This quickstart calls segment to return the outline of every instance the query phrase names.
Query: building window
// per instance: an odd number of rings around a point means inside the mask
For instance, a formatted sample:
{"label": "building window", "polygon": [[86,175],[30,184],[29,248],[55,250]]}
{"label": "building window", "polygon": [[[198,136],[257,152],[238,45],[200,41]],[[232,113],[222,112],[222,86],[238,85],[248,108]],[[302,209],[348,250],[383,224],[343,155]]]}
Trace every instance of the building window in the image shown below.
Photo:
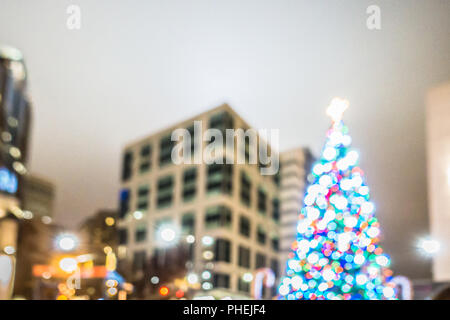
{"label": "building window", "polygon": [[196,167],[185,170],[183,176],[183,201],[187,201],[191,200],[195,197],[196,191],[197,168],[194,168]]}
{"label": "building window", "polygon": [[147,185],[143,185],[139,187],[137,194],[137,207],[136,205],[137,210],[141,210],[143,211],[148,209],[149,201],[149,186]]}
{"label": "building window", "polygon": [[251,233],[251,229],[250,220],[244,216],[241,216],[240,219],[239,226],[240,234],[244,236],[249,238]]}
{"label": "building window", "polygon": [[263,214],[265,214],[267,209],[266,193],[265,192],[262,188],[259,188],[258,191],[258,211]]}
{"label": "building window", "polygon": [[271,265],[270,267],[273,272],[274,272],[276,278],[277,276],[278,278],[279,272],[279,261],[276,259],[272,259],[271,261]]}
{"label": "building window", "polygon": [[216,288],[226,288],[226,289],[230,288],[230,276],[227,274],[219,273],[215,273],[213,276],[213,287]]}
{"label": "building window", "polygon": [[173,198],[173,191],[174,185],[172,176],[167,176],[160,179],[159,178],[158,185],[158,193],[157,204],[158,208],[160,208],[170,206]]}
{"label": "building window", "polygon": [[218,228],[225,227],[231,227],[232,218],[232,214],[230,209],[224,206],[215,206],[217,207],[212,207],[207,209],[205,217],[205,227],[208,229]]}
{"label": "building window", "polygon": [[151,267],[160,267],[166,264],[166,256],[167,250],[163,249],[156,248],[153,250],[153,254],[151,260]]}
{"label": "building window", "polygon": [[238,265],[245,268],[250,268],[250,249],[240,246],[239,245]]}
{"label": "building window", "polygon": [[128,189],[123,189],[120,193],[119,215],[119,218],[124,218],[128,212],[129,210],[130,192]]}
{"label": "building window", "polygon": [[119,243],[120,245],[124,245],[128,243],[128,230],[126,229],[119,229],[118,232]]}
{"label": "building window", "polygon": [[145,265],[146,254],[145,251],[135,251],[133,257],[133,270],[134,272],[139,271],[144,269]]}
{"label": "building window", "polygon": [[263,227],[259,225],[257,229],[257,240],[260,244],[264,245],[266,242],[266,233]]}
{"label": "building window", "polygon": [[279,238],[277,236],[273,236],[271,240],[272,248],[274,251],[278,251],[279,249]]}
{"label": "building window", "polygon": [[209,165],[207,171],[207,193],[218,193],[231,194],[232,188],[232,165],[228,164],[218,164],[214,163]]}
{"label": "building window", "polygon": [[151,145],[147,144],[142,147],[140,152],[141,160],[139,168],[141,173],[147,172],[150,169],[151,165],[152,150]]}
{"label": "building window", "polygon": [[190,142],[190,147],[191,157],[192,159],[195,155],[195,151],[196,143],[194,136],[195,137],[194,127],[193,125],[188,128],[187,129],[190,134],[191,139]]}
{"label": "building window", "polygon": [[231,244],[229,240],[221,239],[217,239],[214,244],[214,261],[218,262],[222,261],[223,262],[231,262]]}
{"label": "building window", "polygon": [[194,235],[195,233],[195,218],[194,214],[190,213],[183,215],[181,223],[182,225],[182,233],[186,235]]}
{"label": "building window", "polygon": [[250,283],[243,280],[242,277],[239,277],[238,280],[238,290],[242,292],[249,293],[250,291]]}
{"label": "building window", "polygon": [[209,128],[213,128],[221,130],[223,134],[224,137],[225,135],[226,129],[234,129],[234,121],[232,117],[228,112],[224,111],[214,115],[210,118],[209,124]]}
{"label": "building window", "polygon": [[126,152],[123,159],[122,176],[122,181],[126,181],[130,179],[132,175],[133,155],[134,154],[130,151],[129,151],[127,152]]}
{"label": "building window", "polygon": [[279,164],[279,167],[277,173],[273,175],[273,180],[275,184],[275,185],[279,187],[280,185],[280,176],[281,168],[281,164]]}
{"label": "building window", "polygon": [[171,140],[171,135],[167,135],[160,140],[160,148],[159,161],[159,165],[162,166],[166,165],[172,162],[171,157],[172,150],[174,145],[174,141]]}
{"label": "building window", "polygon": [[255,268],[257,269],[261,268],[265,268],[266,266],[266,259],[265,255],[261,254],[262,253],[257,253],[256,256],[256,263]]}
{"label": "building window", "polygon": [[241,202],[247,206],[248,207],[250,207],[251,203],[251,184],[250,180],[246,174],[245,172],[241,171],[241,190],[240,194]]}
{"label": "building window", "polygon": [[254,146],[252,144],[252,146],[250,145],[251,143],[254,144],[257,138],[255,135],[252,142],[251,139],[253,139],[249,136],[245,136],[245,145],[244,150],[245,162],[249,164],[250,164],[250,148]]}
{"label": "building window", "polygon": [[280,207],[279,200],[276,198],[274,198],[272,202],[272,217],[274,221],[278,222],[280,218],[280,210],[279,205]]}
{"label": "building window", "polygon": [[136,229],[135,236],[135,240],[136,242],[140,242],[145,241],[147,233],[147,229],[145,225],[139,225]]}
{"label": "building window", "polygon": [[158,240],[159,235],[158,232],[162,230],[160,229],[164,226],[168,226],[172,225],[172,220],[169,218],[161,218],[156,221],[154,225],[154,232],[155,240]]}

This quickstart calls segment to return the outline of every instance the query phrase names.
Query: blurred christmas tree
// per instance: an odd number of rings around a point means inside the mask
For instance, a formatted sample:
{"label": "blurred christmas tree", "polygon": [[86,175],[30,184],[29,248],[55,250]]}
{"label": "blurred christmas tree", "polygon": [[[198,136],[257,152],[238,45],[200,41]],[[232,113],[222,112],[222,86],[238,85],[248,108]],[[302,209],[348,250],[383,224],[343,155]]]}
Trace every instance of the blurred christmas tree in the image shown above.
{"label": "blurred christmas tree", "polygon": [[346,100],[334,98],[327,111],[333,122],[327,133],[327,140],[320,159],[313,167],[312,172],[313,180],[307,190],[297,226],[297,241],[293,243],[287,264],[286,275],[282,280],[279,287],[279,298],[292,300],[301,299],[309,300],[320,299],[396,299],[396,289],[392,279],[392,271],[388,269],[391,260],[378,245],[380,233],[380,226],[374,214],[375,210],[373,203],[369,201],[369,188],[364,184],[363,172],[357,165],[358,153],[350,148],[351,138],[348,134],[348,128],[342,123],[342,115],[349,105]]}

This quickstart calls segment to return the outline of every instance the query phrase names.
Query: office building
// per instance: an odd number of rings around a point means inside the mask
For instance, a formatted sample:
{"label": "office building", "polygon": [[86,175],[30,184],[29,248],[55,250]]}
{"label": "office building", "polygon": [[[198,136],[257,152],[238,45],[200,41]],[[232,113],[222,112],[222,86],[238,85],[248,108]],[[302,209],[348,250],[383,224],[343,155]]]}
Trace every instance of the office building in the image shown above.
{"label": "office building", "polygon": [[[223,105],[128,145],[124,148],[121,178],[120,203],[118,224],[119,240],[119,255],[124,263],[128,261],[132,269],[132,277],[149,279],[158,274],[144,274],[143,270],[151,270],[145,267],[151,259],[168,263],[166,253],[174,248],[185,248],[189,257],[186,266],[186,273],[190,275],[189,282],[198,282],[203,295],[216,290],[222,290],[223,295],[249,296],[251,276],[257,269],[271,268],[278,277],[280,270],[280,222],[279,175],[261,175],[263,165],[249,164],[253,145],[252,139],[246,138],[244,143],[232,150],[228,149],[222,154],[214,155],[215,159],[224,158],[224,164],[199,162],[192,164],[174,164],[171,155],[175,142],[170,139],[174,130],[184,128],[194,135],[196,130],[193,121],[202,121],[202,134],[209,128],[214,128],[224,133],[226,129],[250,129],[249,125],[227,105]],[[236,151],[245,154],[245,164],[226,164],[226,158]],[[199,145],[204,149],[207,143],[195,138],[190,141],[191,155],[195,160]],[[265,290],[264,297],[271,298],[275,290]],[[265,143],[257,139],[259,146]]]}
{"label": "office building", "polygon": [[18,227],[17,254],[17,264],[15,281],[14,286],[14,297],[19,297],[29,299],[36,297],[35,287],[36,281],[33,277],[32,270],[34,265],[44,265],[50,262],[53,250],[54,242],[58,227],[52,224],[53,211],[55,192],[55,188],[53,183],[42,177],[27,173],[23,178],[21,200],[21,209],[23,213],[23,219],[19,220]]}
{"label": "office building", "polygon": [[291,249],[292,243],[296,240],[297,232],[297,225],[299,214],[303,206],[303,199],[307,183],[307,177],[310,172],[311,166],[314,160],[313,156],[308,148],[298,148],[287,151],[281,153],[280,158],[280,232],[281,236],[280,241],[281,259],[283,268],[283,272]]}
{"label": "office building", "polygon": [[32,216],[39,218],[45,222],[51,222],[53,218],[53,209],[55,197],[55,187],[53,183],[45,178],[32,174],[27,174],[23,179],[22,206],[23,211],[31,213]]}
{"label": "office building", "polygon": [[15,255],[17,251],[17,245],[18,219],[23,218],[23,213],[20,207],[20,200],[22,192],[22,177],[27,172],[26,165],[28,138],[30,123],[30,104],[26,92],[26,71],[21,52],[13,47],[1,46],[0,51],[0,176],[0,269],[6,270],[0,285],[0,299],[9,299],[12,293],[15,270]]}
{"label": "office building", "polygon": [[80,226],[79,229],[80,236],[86,248],[86,252],[104,253],[106,247],[110,247],[112,251],[117,251],[117,246],[118,242],[116,226],[117,214],[117,210],[103,209],[98,211],[93,215],[84,220]]}
{"label": "office building", "polygon": [[81,224],[77,233],[80,239],[80,251],[91,257],[92,266],[100,267],[106,267],[108,271],[107,276],[103,277],[86,277],[81,280],[80,287],[76,295],[87,296],[91,299],[117,299],[119,294],[117,290],[113,290],[112,294],[107,294],[107,288],[105,284],[108,279],[113,279],[123,284],[123,277],[116,271],[118,235],[116,227],[117,211],[109,209],[101,209],[91,216],[84,220]]}
{"label": "office building", "polygon": [[431,233],[430,241],[426,245],[430,248],[425,248],[433,254],[432,261],[433,282],[450,282],[450,182],[450,83],[446,83],[429,91],[427,100],[426,117],[427,147],[428,196],[429,198],[429,218]]}

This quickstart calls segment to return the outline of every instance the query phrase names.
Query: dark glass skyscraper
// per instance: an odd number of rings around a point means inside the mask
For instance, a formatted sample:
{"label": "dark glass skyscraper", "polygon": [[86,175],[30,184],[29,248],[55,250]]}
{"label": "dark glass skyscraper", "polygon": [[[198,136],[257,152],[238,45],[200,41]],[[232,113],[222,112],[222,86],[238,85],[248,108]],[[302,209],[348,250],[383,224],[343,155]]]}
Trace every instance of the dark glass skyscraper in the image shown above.
{"label": "dark glass skyscraper", "polygon": [[30,121],[30,104],[26,92],[26,71],[21,52],[13,47],[0,47],[0,267],[2,279],[0,283],[0,299],[9,299],[12,293],[15,274],[16,254],[17,249],[18,219],[23,217],[23,212],[20,208],[22,191],[21,184],[22,178],[27,171],[25,164],[27,155],[27,150]]}
{"label": "dark glass skyscraper", "polygon": [[0,155],[0,193],[13,194],[20,197],[20,176],[27,172],[25,164],[27,156],[28,139],[31,116],[30,105],[26,92],[26,71],[21,52],[15,48],[7,47],[0,47]]}

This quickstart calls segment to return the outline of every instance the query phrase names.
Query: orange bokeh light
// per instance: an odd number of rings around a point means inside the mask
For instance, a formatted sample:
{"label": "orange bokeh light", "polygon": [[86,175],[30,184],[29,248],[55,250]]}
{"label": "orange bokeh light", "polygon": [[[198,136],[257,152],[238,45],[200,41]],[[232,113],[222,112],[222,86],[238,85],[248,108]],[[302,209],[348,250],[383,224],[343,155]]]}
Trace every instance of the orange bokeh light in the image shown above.
{"label": "orange bokeh light", "polygon": [[164,286],[160,288],[159,291],[160,295],[165,296],[167,296],[169,293],[169,289],[165,286]]}
{"label": "orange bokeh light", "polygon": [[176,297],[178,298],[182,298],[184,295],[184,291],[180,290],[179,289],[176,293]]}

